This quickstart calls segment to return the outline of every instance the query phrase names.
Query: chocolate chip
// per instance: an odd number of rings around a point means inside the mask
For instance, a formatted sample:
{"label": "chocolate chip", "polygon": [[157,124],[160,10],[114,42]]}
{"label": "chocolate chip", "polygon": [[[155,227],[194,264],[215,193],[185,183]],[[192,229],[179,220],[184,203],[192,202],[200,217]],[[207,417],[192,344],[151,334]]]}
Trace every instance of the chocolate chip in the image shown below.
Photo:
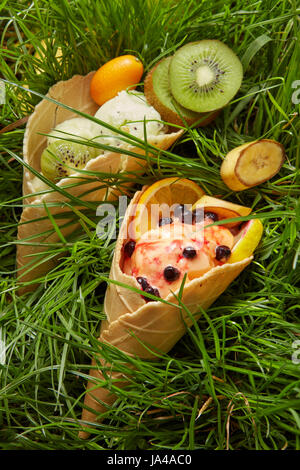
{"label": "chocolate chip", "polygon": [[196,257],[197,253],[194,247],[190,246],[189,247],[185,247],[183,250],[183,256],[188,259],[194,259],[192,258]]}
{"label": "chocolate chip", "polygon": [[159,221],[158,225],[161,226],[171,224],[173,223],[173,219],[172,218],[164,217],[165,218],[161,218]]}
{"label": "chocolate chip", "polygon": [[140,276],[136,278],[137,282],[140,284],[142,289],[145,290],[148,286],[149,288],[149,284],[146,278]]}
{"label": "chocolate chip", "polygon": [[124,249],[125,254],[129,257],[131,257],[133,253],[135,248],[136,242],[132,240],[130,240],[125,244]]}
{"label": "chocolate chip", "polygon": [[213,212],[207,211],[204,215],[205,219],[210,219],[214,222],[218,221],[219,219],[218,220],[218,216],[217,214]]}
{"label": "chocolate chip", "polygon": [[176,268],[170,265],[165,268],[163,273],[164,277],[167,281],[172,282],[176,280],[180,277],[180,271]]}
{"label": "chocolate chip", "polygon": [[217,246],[215,251],[216,253],[216,259],[219,261],[221,261],[225,262],[229,257],[231,253],[231,251],[229,247],[224,245],[220,245],[218,246]]}
{"label": "chocolate chip", "polygon": [[193,219],[191,211],[187,210],[183,204],[179,204],[175,207],[174,212],[174,216],[178,218],[182,223],[192,224],[193,223]]}
{"label": "chocolate chip", "polygon": [[[144,291],[145,292],[149,294],[153,295],[157,297],[160,297],[160,294],[158,289],[153,287],[149,285],[148,286]],[[155,299],[151,299],[147,297],[143,296],[143,297],[147,302],[151,301],[155,301]]]}

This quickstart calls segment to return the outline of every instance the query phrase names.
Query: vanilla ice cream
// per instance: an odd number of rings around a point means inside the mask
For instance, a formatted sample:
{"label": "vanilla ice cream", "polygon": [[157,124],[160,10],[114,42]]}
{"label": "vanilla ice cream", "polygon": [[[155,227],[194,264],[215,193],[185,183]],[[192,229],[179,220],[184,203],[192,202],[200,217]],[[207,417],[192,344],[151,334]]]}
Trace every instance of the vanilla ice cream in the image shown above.
{"label": "vanilla ice cream", "polygon": [[[92,121],[86,118],[81,117],[77,117],[64,121],[56,126],[51,132],[47,139],[48,146],[52,143],[57,140],[65,139],[73,139],[78,137],[78,140],[95,140],[97,141],[96,137],[100,135],[102,128],[98,125]],[[98,151],[101,153],[101,150]]]}
{"label": "vanilla ice cream", "polygon": [[[164,132],[164,125],[161,121],[161,116],[152,106],[148,104],[143,93],[134,91],[120,91],[117,96],[103,104],[96,113],[95,117],[117,128],[134,136],[144,140],[144,125],[146,129],[147,136],[156,136]],[[103,137],[103,142],[113,145],[121,145],[122,141],[117,134],[100,125],[101,134],[108,137]]]}
{"label": "vanilla ice cream", "polygon": [[[100,120],[105,122],[114,127],[141,139],[145,139],[144,126],[145,124],[147,137],[152,136],[157,136],[165,131],[160,115],[152,106],[148,104],[143,93],[134,91],[120,91],[118,95],[101,106],[96,113],[95,117]],[[119,147],[122,145],[122,141],[117,133],[86,118],[81,117],[77,117],[65,121],[57,125],[51,132],[47,140],[48,145],[59,139],[70,139],[78,137],[78,140],[93,140],[99,143]],[[98,149],[98,155],[104,153],[102,149]]]}

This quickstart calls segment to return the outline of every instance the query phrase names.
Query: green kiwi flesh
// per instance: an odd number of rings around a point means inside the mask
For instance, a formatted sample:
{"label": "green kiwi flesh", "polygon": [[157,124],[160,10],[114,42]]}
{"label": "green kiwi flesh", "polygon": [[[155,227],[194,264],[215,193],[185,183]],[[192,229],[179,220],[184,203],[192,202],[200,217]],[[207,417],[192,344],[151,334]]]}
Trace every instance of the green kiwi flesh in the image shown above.
{"label": "green kiwi flesh", "polygon": [[195,112],[207,112],[222,108],[234,97],[241,85],[243,76],[243,70],[241,62],[234,52],[226,45],[220,41],[216,40],[203,40],[197,42],[189,43],[177,50],[171,60],[169,68],[169,76],[171,92],[176,100],[183,106]]}
{"label": "green kiwi flesh", "polygon": [[61,140],[57,140],[49,145],[42,154],[41,159],[41,168],[43,175],[52,181],[56,182],[61,179],[67,177],[74,172],[74,170],[83,168],[89,160],[95,157],[97,152],[95,148],[80,144]]}
{"label": "green kiwi flesh", "polygon": [[210,116],[205,115],[207,114],[197,113],[183,107],[175,100],[171,92],[169,82],[169,66],[171,61],[171,57],[166,57],[153,67],[146,77],[144,84],[144,92],[147,100],[160,114],[163,120],[169,123],[177,125],[184,125],[186,123],[190,125],[199,121],[197,125],[202,126],[206,125],[214,119],[216,115]]}

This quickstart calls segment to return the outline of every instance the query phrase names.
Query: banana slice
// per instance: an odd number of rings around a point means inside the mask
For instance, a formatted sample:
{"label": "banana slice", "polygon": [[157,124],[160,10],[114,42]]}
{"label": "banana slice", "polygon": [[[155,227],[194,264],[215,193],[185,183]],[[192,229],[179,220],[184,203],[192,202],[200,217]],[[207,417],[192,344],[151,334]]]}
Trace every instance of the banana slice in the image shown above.
{"label": "banana slice", "polygon": [[285,151],[283,145],[273,140],[263,139],[239,146],[230,151],[226,156],[220,168],[221,177],[226,185],[232,190],[239,191],[247,189],[260,184],[272,178],[280,170],[285,158]]}

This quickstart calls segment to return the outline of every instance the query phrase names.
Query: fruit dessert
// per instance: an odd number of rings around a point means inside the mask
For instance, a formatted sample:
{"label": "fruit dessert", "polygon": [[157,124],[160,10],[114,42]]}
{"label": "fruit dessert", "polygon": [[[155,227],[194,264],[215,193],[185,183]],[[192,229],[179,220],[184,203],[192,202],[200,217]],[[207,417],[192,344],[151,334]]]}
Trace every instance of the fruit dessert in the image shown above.
{"label": "fruit dessert", "polygon": [[[121,147],[137,154],[144,155],[145,149],[126,142],[112,130],[77,115],[70,110],[48,99],[52,99],[92,116],[96,114],[101,121],[116,125],[120,130],[143,139],[145,123],[148,144],[164,150],[172,145],[182,132],[171,132],[161,123],[159,113],[146,103],[144,95],[134,92],[124,91],[113,97],[109,105],[104,105],[100,108],[90,96],[90,87],[94,72],[84,76],[76,76],[65,82],[59,82],[50,89],[47,97],[38,104],[28,121],[25,133],[23,151],[25,164],[34,169],[35,173],[24,167],[23,184],[24,205],[18,229],[17,264],[19,281],[23,284],[19,289],[19,293],[31,291],[37,287],[35,280],[43,276],[58,263],[54,252],[46,257],[46,251],[55,246],[80,227],[74,215],[70,196],[76,198],[79,210],[81,201],[90,201],[115,200],[120,193],[111,183],[111,179],[120,172],[142,172],[148,163],[146,160],[119,152]],[[97,149],[91,145],[92,141],[97,141],[108,146],[107,150]],[[48,185],[48,181],[55,183],[55,187]],[[133,118],[144,123],[132,122]],[[69,143],[66,139],[74,140]]]}
{"label": "fruit dessert", "polygon": [[202,275],[214,267],[221,265],[226,262],[230,256],[234,241],[234,236],[226,226],[210,226],[214,221],[218,220],[217,214],[213,212],[205,212],[202,217],[199,212],[194,219],[194,223],[184,223],[180,214],[181,205],[178,205],[171,217],[158,220],[158,228],[145,232],[137,242],[129,239],[124,246],[124,259],[123,272],[136,278],[143,291],[150,293],[158,297],[164,298],[172,291],[178,290],[186,273],[186,282]]}
{"label": "fruit dessert", "polygon": [[[137,356],[144,359],[155,359],[161,353],[168,352],[201,314],[201,309],[207,309],[252,260],[254,251],[262,234],[262,225],[257,217],[246,221],[239,220],[252,212],[250,208],[205,195],[203,190],[189,179],[167,178],[137,192],[127,210],[121,227],[114,254],[104,305],[106,320],[102,322],[99,340],[120,349],[129,357]],[[103,419],[103,415],[114,402],[116,397],[108,384],[105,388],[104,383],[122,387],[128,383],[128,378],[114,371],[112,367],[99,357],[95,357],[90,373],[91,379],[88,385],[82,417],[82,429],[80,436],[85,439],[93,429],[93,422]],[[158,205],[158,210],[151,211],[153,205]],[[166,206],[170,208],[166,216]]]}
{"label": "fruit dessert", "polygon": [[[56,182],[75,173],[77,169],[84,169],[88,161],[100,155],[105,155],[109,150],[103,150],[92,146],[93,142],[113,147],[121,147],[125,145],[117,129],[144,140],[149,136],[150,141],[155,137],[166,133],[167,128],[162,122],[158,111],[148,104],[143,93],[134,91],[130,92],[123,90],[100,107],[95,114],[96,118],[114,127],[116,131],[109,129],[86,118],[75,118],[64,121],[51,131],[47,139],[48,145],[41,156],[41,171],[43,175],[52,181]],[[40,188],[38,182],[40,178],[36,177],[33,182],[35,189],[45,188],[44,183]],[[87,140],[87,145],[66,140],[63,138],[83,141]]]}
{"label": "fruit dessert", "polygon": [[173,56],[164,58],[155,65],[146,76],[144,90],[148,101],[158,110],[165,121],[177,125],[190,125],[205,126],[214,120],[218,115],[220,111],[234,96],[240,87],[243,76],[243,72],[241,62],[232,50],[223,43],[217,40],[203,40],[197,42],[189,43],[178,49]]}

